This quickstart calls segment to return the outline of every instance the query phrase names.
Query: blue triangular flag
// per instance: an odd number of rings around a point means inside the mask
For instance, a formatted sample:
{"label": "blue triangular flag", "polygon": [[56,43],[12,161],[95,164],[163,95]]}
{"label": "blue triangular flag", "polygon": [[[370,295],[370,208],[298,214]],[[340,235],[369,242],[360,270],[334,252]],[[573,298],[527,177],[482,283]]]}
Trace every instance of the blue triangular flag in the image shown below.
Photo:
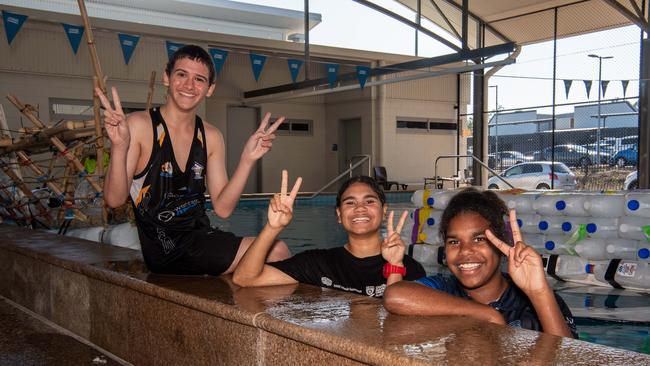
{"label": "blue triangular flag", "polygon": [[303,65],[303,61],[298,59],[288,59],[288,65],[292,80],[295,83],[301,67]]}
{"label": "blue triangular flag", "polygon": [[583,80],[587,93],[587,97],[590,98],[590,92],[592,84],[592,81],[590,80]]}
{"label": "blue triangular flag", "polygon": [[627,86],[628,88],[629,80],[621,80],[622,87],[623,91],[623,97],[625,97]]}
{"label": "blue triangular flag", "polygon": [[363,89],[366,83],[366,81],[370,74],[370,68],[365,66],[358,66],[356,67],[357,77],[362,90]]}
{"label": "blue triangular flag", "polygon": [[3,10],[2,13],[4,25],[5,30],[8,43],[10,45],[18,32],[28,17],[29,16],[17,14],[9,12]]}
{"label": "blue triangular flag", "polygon": [[213,48],[209,48],[208,50],[212,58],[215,67],[215,71],[217,75],[219,74],[223,66],[228,55],[228,51],[220,49]]}
{"label": "blue triangular flag", "polygon": [[169,60],[170,59],[171,59],[174,53],[179,49],[185,46],[185,44],[172,42],[170,41],[166,41],[166,47]]}
{"label": "blue triangular flag", "polygon": [[573,80],[563,80],[564,82],[565,91],[566,99],[568,99],[568,97],[572,83]]}
{"label": "blue triangular flag", "polygon": [[602,80],[601,83],[602,93],[602,97],[605,98],[605,96],[608,84],[609,84],[609,80]]}
{"label": "blue triangular flag", "polygon": [[263,55],[256,54],[250,53],[250,57],[251,65],[255,80],[258,81],[258,80],[267,58],[267,56]]}
{"label": "blue triangular flag", "polygon": [[83,26],[72,25],[70,24],[62,23],[64,29],[73,51],[75,55],[78,50],[84,30]]}
{"label": "blue triangular flag", "polygon": [[133,53],[139,41],[140,37],[141,36],[118,33],[118,36],[122,50],[125,63],[127,66]]}
{"label": "blue triangular flag", "polygon": [[330,89],[331,88],[333,88],[335,83],[336,83],[338,74],[339,64],[335,64],[331,63],[333,64],[328,64],[326,65],[327,69],[327,76]]}

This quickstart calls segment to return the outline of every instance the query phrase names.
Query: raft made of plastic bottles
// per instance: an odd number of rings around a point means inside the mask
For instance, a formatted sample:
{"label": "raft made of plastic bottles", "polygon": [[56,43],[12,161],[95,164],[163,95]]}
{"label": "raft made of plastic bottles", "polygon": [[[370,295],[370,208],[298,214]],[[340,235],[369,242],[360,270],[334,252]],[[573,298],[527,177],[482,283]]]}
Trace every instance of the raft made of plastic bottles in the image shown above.
{"label": "raft made of plastic bottles", "polygon": [[426,189],[424,190],[418,190],[414,192],[411,198],[411,202],[418,208],[423,207],[427,207],[434,208],[440,210],[444,210],[446,207],[448,202],[455,194],[459,192],[458,190],[434,190]]}
{"label": "raft made of plastic bottles", "polygon": [[413,258],[419,262],[424,265],[446,266],[445,253],[444,249],[444,245],[420,244],[410,244],[408,247],[408,254]]}

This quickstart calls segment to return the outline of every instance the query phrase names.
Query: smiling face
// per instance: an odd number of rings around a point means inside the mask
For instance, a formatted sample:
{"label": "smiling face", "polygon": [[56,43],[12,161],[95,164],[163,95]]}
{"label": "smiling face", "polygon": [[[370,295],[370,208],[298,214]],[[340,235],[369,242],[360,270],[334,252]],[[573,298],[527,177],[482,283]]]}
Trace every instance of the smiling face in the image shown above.
{"label": "smiling face", "polygon": [[189,111],[193,110],[202,102],[204,98],[211,95],[215,88],[215,84],[209,85],[209,71],[208,66],[200,62],[186,57],[178,60],[175,64],[169,75],[166,72],[163,76],[163,82],[168,88],[168,101],[174,103],[180,110]]}
{"label": "smiling face", "polygon": [[336,210],[339,221],[350,235],[378,235],[381,224],[386,211],[387,207],[383,205],[377,193],[365,183],[354,183],[345,190],[341,196],[340,206]]}
{"label": "smiling face", "polygon": [[446,237],[445,246],[447,265],[452,272],[470,294],[472,290],[482,290],[486,288],[500,288],[503,280],[499,270],[501,256],[497,249],[488,240],[485,235],[485,230],[489,228],[489,222],[476,212],[465,212],[459,214],[450,220]]}

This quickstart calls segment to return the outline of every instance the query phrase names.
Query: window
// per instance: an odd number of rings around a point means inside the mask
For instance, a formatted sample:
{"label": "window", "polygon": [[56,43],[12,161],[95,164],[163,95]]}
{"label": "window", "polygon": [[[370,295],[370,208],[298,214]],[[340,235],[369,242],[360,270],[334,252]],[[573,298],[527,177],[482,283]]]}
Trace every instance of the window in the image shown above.
{"label": "window", "polygon": [[553,165],[553,170],[557,173],[571,173],[571,171],[567,168],[565,164],[561,163],[556,163],[554,164]]}
{"label": "window", "polygon": [[522,165],[523,169],[522,174],[538,173],[543,171],[543,168],[538,164],[525,164],[527,165]]}
{"label": "window", "polygon": [[[278,127],[277,131],[278,135],[308,136],[312,135],[313,120],[293,119],[285,119],[285,121]],[[272,118],[270,124],[274,123],[278,119]]]}
{"label": "window", "polygon": [[[94,118],[93,104],[92,100],[81,100],[57,98],[49,98],[50,109],[50,120],[56,122],[60,120],[88,120]],[[127,114],[137,111],[141,111],[145,109],[146,105],[142,103],[128,103],[122,102],[122,107],[126,115]]]}
{"label": "window", "polygon": [[413,133],[411,132],[420,133],[424,133],[439,130],[446,130],[457,131],[457,124],[450,120],[436,120],[424,118],[404,118],[398,117],[396,123],[397,132]]}
{"label": "window", "polygon": [[505,176],[505,177],[509,177],[522,174],[523,170],[522,164],[518,166],[514,167],[506,171]]}

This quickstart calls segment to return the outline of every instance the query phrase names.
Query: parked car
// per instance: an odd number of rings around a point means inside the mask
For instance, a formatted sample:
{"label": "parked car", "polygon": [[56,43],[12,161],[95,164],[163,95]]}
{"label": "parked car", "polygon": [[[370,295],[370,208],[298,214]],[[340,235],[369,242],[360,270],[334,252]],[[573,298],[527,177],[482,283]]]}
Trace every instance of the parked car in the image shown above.
{"label": "parked car", "polygon": [[504,169],[514,165],[534,160],[532,156],[527,156],[522,153],[518,151],[500,151],[497,153],[489,154],[489,156],[494,158],[495,167],[500,169]]}
{"label": "parked car", "polygon": [[[515,165],[501,173],[500,176],[505,179],[516,188],[529,189],[550,189],[551,187],[558,189],[572,190],[576,188],[576,177],[565,164],[557,162],[552,164],[551,162],[535,161],[537,162],[529,162]],[[507,189],[511,188],[498,177],[494,176],[488,180],[488,189]],[[550,170],[553,166],[553,172]]]}
{"label": "parked car", "polygon": [[606,137],[601,139],[601,147],[603,144],[611,147],[615,151],[627,149],[639,144],[638,143],[638,136],[634,135],[622,137]]}
{"label": "parked car", "polygon": [[[596,152],[588,149],[580,145],[568,144],[563,145],[556,145],[554,159],[557,162],[561,162],[569,166],[574,166],[587,167],[598,161]],[[552,158],[552,147],[547,147],[534,154],[534,160],[543,161],[550,161]],[[607,163],[609,159],[603,152],[601,152],[600,159],[600,163]]]}
{"label": "parked car", "polygon": [[622,167],[630,165],[637,165],[638,157],[638,149],[636,145],[635,145],[630,148],[625,149],[617,152],[610,158],[609,164],[613,166],[614,165],[619,166],[617,167]]}
{"label": "parked car", "polygon": [[[608,156],[608,157],[616,153],[617,150],[615,149],[614,145],[607,144],[601,141],[600,150],[602,155],[603,154]],[[586,148],[592,151],[597,151],[598,147],[597,143],[593,143],[584,145],[582,145]]]}
{"label": "parked car", "polygon": [[626,190],[633,190],[638,188],[638,171],[634,171],[626,176],[623,189]]}

